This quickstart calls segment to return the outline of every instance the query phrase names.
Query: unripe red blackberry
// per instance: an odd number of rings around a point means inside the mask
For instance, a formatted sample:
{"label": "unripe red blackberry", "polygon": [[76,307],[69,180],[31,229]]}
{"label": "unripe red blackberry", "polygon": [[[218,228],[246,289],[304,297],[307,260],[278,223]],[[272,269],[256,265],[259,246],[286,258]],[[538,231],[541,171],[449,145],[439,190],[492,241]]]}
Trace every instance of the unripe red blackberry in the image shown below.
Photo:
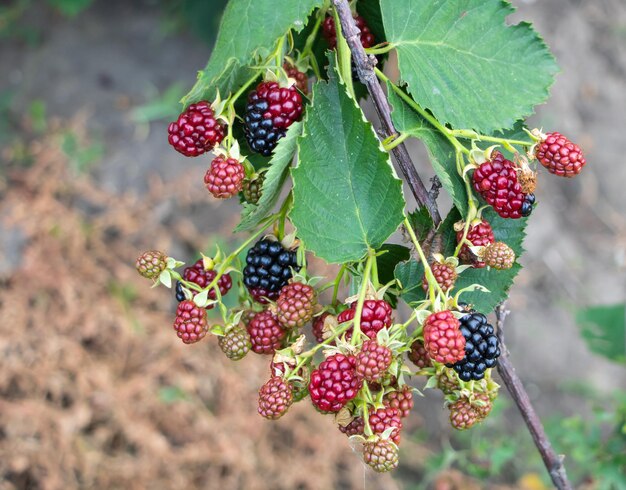
{"label": "unripe red blackberry", "polygon": [[382,401],[390,407],[398,409],[400,416],[404,418],[408,417],[414,405],[413,394],[409,386],[405,385],[400,390],[388,392],[384,397]]}
{"label": "unripe red blackberry", "polygon": [[[466,239],[469,242],[475,247],[486,246],[495,242],[495,237],[491,226],[484,218],[482,221],[475,224],[470,225]],[[467,243],[464,243],[460,250],[459,257],[466,263],[472,263],[475,268],[481,268],[485,267],[485,263],[479,260],[476,255],[472,253]],[[457,232],[457,243],[461,241],[463,237],[463,231],[462,229]]]}
{"label": "unripe red blackberry", "polygon": [[162,271],[167,267],[167,256],[161,252],[156,250],[143,252],[136,260],[136,268],[140,275],[148,279],[157,279]]}
{"label": "unripe red blackberry", "polygon": [[347,425],[345,427],[340,425],[338,427],[341,432],[345,434],[349,437],[356,435],[363,435],[364,431],[364,422],[363,418],[359,416],[360,417],[356,417]]}
{"label": "unripe red blackberry", "polygon": [[274,315],[268,311],[262,311],[254,316],[248,325],[247,330],[250,335],[251,343],[253,352],[260,354],[273,354],[276,349],[280,349],[286,333]]}
{"label": "unripe red blackberry", "polygon": [[299,70],[293,65],[287,62],[283,62],[283,67],[288,77],[294,79],[296,82],[296,86],[304,95],[308,95],[308,79],[307,75]]}
{"label": "unripe red blackberry", "polygon": [[324,342],[324,326],[325,320],[331,313],[325,312],[320,315],[315,317],[314,317],[312,325],[312,331],[315,338],[318,343]]}
{"label": "unripe red blackberry", "polygon": [[426,349],[423,342],[417,339],[412,343],[410,350],[407,355],[410,361],[414,364],[421,370],[432,366],[431,360],[427,350]]}
{"label": "unripe red blackberry", "polygon": [[218,338],[218,344],[223,353],[231,360],[242,360],[251,348],[251,343],[250,336],[244,327],[234,326],[227,330],[224,334]]}
{"label": "unripe red blackberry", "polygon": [[[184,280],[197,284],[200,288],[206,288],[215,278],[217,273],[214,269],[209,270],[205,269],[203,259],[199,259],[191,266],[184,269],[183,276]],[[232,280],[229,273],[223,275],[218,279],[217,284],[222,297],[228,293],[232,286]],[[217,296],[215,290],[212,288],[208,293],[208,298],[211,300],[216,300]],[[215,308],[213,304],[206,306],[207,309]],[[193,291],[195,295],[197,291]]]}
{"label": "unripe red blackberry", "polygon": [[171,123],[168,128],[168,141],[177,151],[186,156],[191,157],[195,157],[211,150],[223,140],[225,133],[223,126],[216,120],[213,110],[208,102],[202,101],[191,105],[178,117],[177,121]]}
{"label": "unripe red blackberry", "polygon": [[369,424],[374,434],[382,434],[389,428],[393,427],[397,428],[391,432],[390,439],[397,444],[400,444],[402,424],[400,412],[397,408],[391,407],[383,407],[371,412],[369,416]]}
{"label": "unripe red blackberry", "polygon": [[311,373],[309,387],[309,391],[312,403],[321,411],[326,412],[338,412],[349,401],[356,397],[362,386],[363,381],[357,374],[355,369],[356,365],[356,358],[353,356],[346,356],[342,354],[335,354],[328,357],[325,361],[321,362],[318,368]]}
{"label": "unripe red blackberry", "polygon": [[291,386],[280,376],[274,376],[263,385],[259,391],[258,412],[261,416],[271,420],[276,420],[283,416],[287,411],[293,402],[293,395]]}
{"label": "unripe red blackberry", "polygon": [[251,204],[257,204],[262,194],[263,185],[265,178],[265,174],[260,174],[257,178],[253,180],[245,179],[242,185],[242,190],[243,196],[246,201]]}
{"label": "unripe red blackberry", "polygon": [[312,319],[316,300],[315,290],[309,285],[298,282],[294,282],[285,286],[280,290],[280,294],[276,302],[277,316],[280,323],[286,328],[290,329],[297,328],[301,328]]}
{"label": "unripe red blackberry", "polygon": [[474,188],[483,198],[501,217],[515,219],[522,218],[521,209],[525,199],[525,195],[518,180],[517,169],[513,163],[505,158],[499,151],[492,152],[492,160],[481,164],[474,172],[473,176]]}
{"label": "unripe red blackberry", "polygon": [[179,338],[186,344],[191,344],[200,341],[206,336],[208,329],[206,314],[206,310],[197,306],[193,301],[187,300],[180,302],[177,309],[175,321],[173,326],[176,331]]}
{"label": "unripe red blackberry", "polygon": [[451,311],[440,311],[442,312],[433,313],[425,320],[423,329],[424,335],[424,344],[427,351],[432,360],[445,364],[450,363],[454,363],[463,359],[465,355],[465,339],[460,329],[460,324],[458,319],[453,315]]}
{"label": "unripe red blackberry", "polygon": [[499,270],[504,270],[509,269],[514,265],[516,257],[514,251],[509,246],[502,242],[496,242],[485,247],[480,257],[487,266]]}
{"label": "unripe red blackberry", "polygon": [[449,406],[450,414],[450,422],[453,428],[460,430],[465,430],[470,428],[482,419],[480,415],[472,405],[467,398],[463,397]]}
{"label": "unripe red blackberry", "polygon": [[[375,39],[364,18],[357,14],[353,14],[356,24],[360,31],[361,44],[366,48],[372,47],[375,43]],[[333,16],[327,16],[322,25],[322,32],[324,37],[327,41],[331,49],[336,49],[337,36],[334,18]]]}
{"label": "unripe red blackberry", "polygon": [[[436,281],[444,292],[446,292],[453,288],[457,277],[457,273],[454,266],[446,262],[439,262],[435,261],[429,265]],[[429,291],[429,287],[426,275],[423,276],[422,283],[422,287],[425,292]]]}
{"label": "unripe red blackberry", "polygon": [[392,352],[388,347],[380,345],[375,340],[368,340],[362,343],[361,349],[356,356],[356,372],[366,380],[373,382],[377,381],[385,375],[391,364],[392,360]]}
{"label": "unripe red blackberry", "polygon": [[265,156],[270,156],[278,142],[286,133],[287,128],[294,122],[301,118],[303,107],[302,97],[295,86],[287,87],[282,87],[276,82],[261,82],[255,90],[250,93],[248,99],[247,111],[244,117],[244,128],[246,140],[253,151]]}
{"label": "unripe red blackberry", "polygon": [[223,199],[232,197],[241,191],[244,178],[245,178],[245,171],[243,165],[237,159],[218,156],[212,160],[211,164],[204,177],[204,182],[208,190],[214,197]]}
{"label": "unripe red blackberry", "polygon": [[[365,335],[371,339],[375,339],[378,332],[384,328],[389,328],[392,323],[392,315],[393,311],[390,305],[385,300],[364,300],[361,318],[361,330]],[[356,311],[356,302],[350,308],[340,313],[337,318],[338,323],[343,323],[354,318]],[[351,338],[351,334],[345,336]]]}
{"label": "unripe red blackberry", "polygon": [[363,458],[365,463],[375,471],[380,473],[392,471],[393,469],[397,468],[399,461],[399,453],[397,445],[388,439],[377,438],[376,440],[365,442],[363,448]]}
{"label": "unripe red blackberry", "polygon": [[558,132],[554,132],[546,135],[545,139],[536,146],[536,157],[543,166],[551,173],[558,176],[571,178],[579,174],[586,163],[586,160],[579,146],[573,143]]}

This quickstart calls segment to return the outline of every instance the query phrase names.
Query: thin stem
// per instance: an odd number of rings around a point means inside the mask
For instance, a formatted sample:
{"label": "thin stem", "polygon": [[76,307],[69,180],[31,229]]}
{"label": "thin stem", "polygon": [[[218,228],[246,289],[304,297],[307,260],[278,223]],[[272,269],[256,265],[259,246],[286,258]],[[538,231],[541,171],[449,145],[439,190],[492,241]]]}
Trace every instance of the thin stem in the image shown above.
{"label": "thin stem", "polygon": [[494,142],[504,144],[524,146],[528,147],[533,145],[534,142],[501,138],[490,136],[480,134],[474,131],[468,130],[450,130],[451,134],[458,137],[472,139],[476,139],[480,141]]}
{"label": "thin stem", "polygon": [[342,265],[335,279],[334,284],[333,294],[331,304],[336,306],[337,302],[338,293],[341,281],[347,269],[347,264],[342,264]]}
{"label": "thin stem", "polygon": [[363,307],[372,269],[372,265],[375,258],[374,252],[370,249],[366,262],[359,294],[354,319],[354,327],[351,342],[352,345],[357,345],[361,331],[360,325],[363,309]]}
{"label": "thin stem", "polygon": [[534,408],[510,359],[510,354],[504,343],[504,327],[505,319],[509,312],[506,309],[506,304],[502,303],[495,310],[496,314],[498,335],[502,352],[498,362],[498,371],[506,387],[516,404],[524,420],[554,484],[558,490],[573,490],[572,486],[568,479],[563,463],[564,457],[556,454],[546,433],[542,423]]}
{"label": "thin stem", "polygon": [[407,139],[411,136],[407,133],[400,133],[399,135],[388,143],[383,145],[385,150],[389,152],[401,144]]}
{"label": "thin stem", "polygon": [[435,302],[436,296],[435,291],[438,290],[443,296],[443,293],[433,274],[427,259],[423,251],[415,233],[407,217],[404,220],[404,225],[408,232],[416,250],[424,267],[425,273],[429,286],[429,299],[433,305]]}

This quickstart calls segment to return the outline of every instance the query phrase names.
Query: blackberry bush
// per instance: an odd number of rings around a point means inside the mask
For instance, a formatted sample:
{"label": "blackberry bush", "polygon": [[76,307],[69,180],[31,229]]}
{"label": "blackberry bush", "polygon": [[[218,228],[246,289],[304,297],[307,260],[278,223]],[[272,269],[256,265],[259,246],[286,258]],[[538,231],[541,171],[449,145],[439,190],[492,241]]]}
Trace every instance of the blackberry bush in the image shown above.
{"label": "blackberry bush", "polygon": [[[270,379],[259,391],[258,412],[267,419],[279,419],[293,403],[311,403],[320,413],[332,415],[340,430],[361,444],[363,460],[377,472],[396,468],[402,425],[414,407],[413,384],[439,390],[455,429],[468,429],[489,415],[499,388],[492,371],[496,366],[521,409],[529,410],[507,352],[486,317],[495,309],[502,320],[502,307],[519,269],[527,221],[540,210],[538,180],[549,174],[567,177],[579,175],[587,162],[580,148],[559,133],[526,128],[522,120],[544,101],[557,69],[549,50],[530,24],[510,25],[505,18],[513,9],[499,0],[465,3],[428,0],[379,0],[376,10],[359,1],[230,0],[222,21],[214,54],[183,101],[182,114],[167,130],[170,144],[187,156],[202,156],[208,169],[203,183],[216,198],[241,195],[242,213],[231,250],[216,249],[180,273],[183,263],[157,250],[144,253],[136,263],[140,275],[171,288],[175,284],[178,306],[174,328],[184,343],[194,343],[211,333],[228,359],[239,360],[249,351],[268,355]],[[453,205],[442,220],[434,195],[427,193],[403,145],[411,137],[423,140],[433,161],[433,167]],[[356,102],[367,93],[385,121],[377,134]],[[540,447],[559,487],[564,489],[562,464],[548,443],[541,441]],[[374,60],[394,59],[403,84],[394,84]],[[403,180],[418,204],[414,209],[404,198]],[[542,434],[535,417],[526,417],[533,434]],[[259,19],[271,14],[272,23],[259,28]],[[403,301],[408,315],[393,310]]]}

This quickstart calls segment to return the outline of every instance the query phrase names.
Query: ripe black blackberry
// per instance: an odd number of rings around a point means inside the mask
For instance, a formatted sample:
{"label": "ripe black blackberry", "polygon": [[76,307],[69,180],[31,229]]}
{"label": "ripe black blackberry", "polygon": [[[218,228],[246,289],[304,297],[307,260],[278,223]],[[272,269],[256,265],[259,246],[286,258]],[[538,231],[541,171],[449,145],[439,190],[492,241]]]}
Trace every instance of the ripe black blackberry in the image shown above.
{"label": "ripe black blackberry", "polygon": [[533,194],[527,194],[525,197],[524,201],[521,208],[520,213],[522,217],[527,217],[531,215],[535,202],[535,195]]}
{"label": "ripe black blackberry", "polygon": [[466,341],[465,352],[465,356],[462,360],[452,364],[447,364],[447,367],[451,367],[458,373],[459,377],[462,381],[478,380],[483,379],[486,369],[494,367],[500,354],[499,344],[492,325],[487,322],[487,318],[481,313],[473,312],[464,316],[459,320],[460,324],[460,329]]}
{"label": "ripe black blackberry", "polygon": [[300,119],[303,107],[302,98],[295,85],[290,87],[282,87],[276,82],[261,82],[254,91],[249,94],[248,103],[244,120],[244,129],[247,142],[252,150],[264,156],[270,156],[277,144],[279,139],[285,136],[288,127],[294,122]]}
{"label": "ripe black blackberry", "polygon": [[248,252],[246,260],[247,264],[243,271],[244,283],[254,298],[259,302],[259,290],[266,292],[263,296],[276,297],[283,286],[287,284],[292,275],[292,269],[296,271],[300,269],[297,263],[296,251],[286,250],[280,242],[267,239],[261,239]]}
{"label": "ripe black blackberry", "polygon": [[179,302],[183,301],[187,298],[186,297],[184,293],[182,283],[179,281],[177,281],[175,290],[176,296],[176,300]]}

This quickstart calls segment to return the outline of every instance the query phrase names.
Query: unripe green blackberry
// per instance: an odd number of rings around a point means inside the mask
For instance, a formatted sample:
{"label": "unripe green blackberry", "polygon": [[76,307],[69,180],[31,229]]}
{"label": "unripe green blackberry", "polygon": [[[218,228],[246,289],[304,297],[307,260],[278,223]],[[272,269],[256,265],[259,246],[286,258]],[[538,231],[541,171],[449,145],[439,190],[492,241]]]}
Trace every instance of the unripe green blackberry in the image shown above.
{"label": "unripe green blackberry", "polygon": [[487,266],[499,270],[503,270],[510,269],[513,265],[516,259],[515,252],[506,244],[502,242],[496,242],[485,247],[481,255],[482,259]]}
{"label": "unripe green blackberry", "polygon": [[262,194],[262,189],[265,178],[265,174],[260,174],[255,180],[245,179],[243,182],[243,186],[242,190],[243,196],[246,201],[251,204],[257,204]]}
{"label": "unripe green blackberry", "polygon": [[393,441],[386,439],[377,438],[376,440],[364,442],[363,457],[365,463],[375,471],[381,473],[390,471],[394,469],[398,466],[399,456],[398,446]]}
{"label": "unripe green blackberry", "polygon": [[154,279],[158,278],[160,274],[166,267],[167,256],[163,253],[157,250],[143,252],[136,260],[136,268],[140,275],[148,279]]}
{"label": "unripe green blackberry", "polygon": [[251,348],[251,341],[250,336],[246,329],[238,326],[234,326],[226,331],[224,335],[218,338],[218,343],[220,348],[227,357],[232,360],[240,360],[245,357],[248,352]]}

